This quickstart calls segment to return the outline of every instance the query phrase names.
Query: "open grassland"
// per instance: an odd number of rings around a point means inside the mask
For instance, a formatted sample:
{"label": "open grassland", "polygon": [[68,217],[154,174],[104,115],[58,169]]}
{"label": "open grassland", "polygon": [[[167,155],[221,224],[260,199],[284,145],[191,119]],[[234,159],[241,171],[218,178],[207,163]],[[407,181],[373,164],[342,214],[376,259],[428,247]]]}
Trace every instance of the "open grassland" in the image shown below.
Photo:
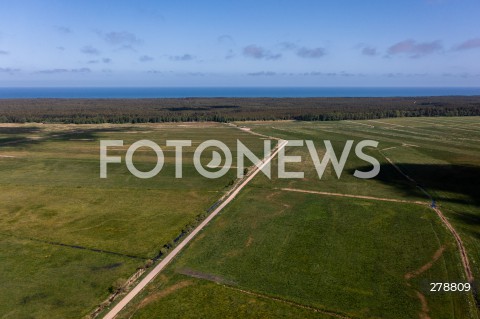
{"label": "open grassland", "polygon": [[[378,141],[380,152],[370,152],[381,162],[381,172],[374,180],[359,180],[350,175],[355,168],[362,167],[362,170],[368,170],[368,165],[362,164],[353,153],[347,162],[345,175],[338,181],[332,168],[327,170],[322,180],[311,183],[306,180],[277,180],[275,186],[307,189],[413,200],[431,201],[417,186],[424,188],[450,220],[465,242],[477,279],[480,275],[480,190],[478,183],[480,175],[480,118],[476,117],[466,118],[430,118],[388,119],[364,121],[342,121],[334,123],[301,123],[297,122],[271,123],[263,125],[253,124],[249,126],[262,133],[284,137],[291,135],[296,137],[315,140],[331,139],[339,155],[346,139],[362,140],[367,138]],[[410,181],[398,173],[394,167],[385,160],[386,156],[415,181]],[[260,187],[268,187],[273,184],[265,178],[258,178],[255,183]],[[305,147],[291,150],[304,157],[309,155]],[[315,179],[316,170],[310,165],[306,178],[310,176]]]}
{"label": "open grassland", "polygon": [[[356,158],[352,151],[341,179],[337,179],[330,165],[320,181],[310,160],[297,164],[287,164],[289,170],[305,171],[305,178],[296,180],[268,179],[260,174],[240,196],[228,206],[156,281],[124,311],[122,318],[166,318],[195,317],[196,313],[211,318],[228,317],[237,310],[240,314],[251,306],[252,312],[244,316],[256,317],[256,305],[260,302],[278,303],[277,307],[286,307],[291,318],[327,317],[378,318],[479,318],[472,293],[430,293],[428,282],[467,282],[454,238],[429,206],[431,199],[416,186],[420,185],[427,191],[457,230],[464,242],[476,278],[480,278],[480,214],[478,181],[480,177],[480,118],[467,118],[410,118],[364,121],[346,121],[323,123],[293,122],[262,122],[238,123],[262,134],[288,139],[313,140],[322,154],[323,140],[331,140],[337,153],[341,152],[347,138],[357,141],[368,139],[379,141],[379,152],[374,150],[367,152],[381,162],[381,174],[373,180],[360,180],[351,176],[355,169],[369,170],[369,164]],[[283,188],[366,196],[406,201],[421,201],[424,205],[292,192]],[[309,159],[307,147],[287,147],[287,155],[298,155]],[[257,317],[276,317],[275,310],[265,306],[265,312]],[[413,179],[409,181],[389,163],[387,157]]]}
{"label": "open grassland", "polygon": [[147,288],[148,296],[133,308],[129,309],[128,314],[137,319],[164,318],[245,318],[301,318],[308,319],[312,318],[321,319],[333,318],[330,315],[282,300],[276,300],[269,297],[250,293],[228,286],[221,285],[205,280],[172,273],[167,274]]}
{"label": "open grassland", "polygon": [[0,235],[1,269],[0,277],[2,284],[0,290],[0,313],[2,318],[81,318],[94,305],[105,299],[108,287],[115,285],[115,281],[127,278],[137,266],[142,266],[142,260],[130,258],[123,256],[107,254],[49,244],[39,241],[10,236]]}
{"label": "open grassland", "polygon": [[[232,168],[223,178],[209,180],[196,173],[192,162],[193,152],[198,144],[209,139],[222,140],[232,151],[235,165],[235,147],[237,138],[257,153],[264,150],[260,138],[223,124],[185,124],[113,125],[50,125],[32,124],[24,125],[4,124],[0,125],[0,256],[0,318],[74,318],[86,315],[148,260],[157,256],[164,245],[171,244],[187,225],[191,224],[224,194],[235,178],[236,171]],[[150,139],[161,146],[165,155],[165,165],[159,175],[149,180],[138,179],[128,172],[124,162],[125,152],[129,145],[141,139]],[[124,140],[124,147],[109,151],[109,155],[122,155],[122,164],[109,164],[107,179],[99,179],[99,143],[101,139]],[[174,149],[165,147],[165,140],[193,140],[193,146],[184,148],[183,174],[189,178],[175,179]],[[150,170],[157,161],[153,150],[140,148],[135,154],[134,161],[139,170]],[[208,163],[207,152],[201,162]]]}
{"label": "open grassland", "polygon": [[[449,294],[429,295],[427,282],[443,280],[463,281],[462,269],[455,244],[432,210],[415,204],[394,205],[387,203],[356,199],[328,198],[315,195],[249,188],[189,248],[171,267],[171,271],[177,273],[171,282],[157,284],[161,291],[168,291],[170,286],[194,277],[269,297],[291,302],[290,308],[296,309],[300,305],[311,307],[310,316],[316,315],[315,310],[335,313],[354,318],[416,318],[421,312],[421,304],[417,292],[426,295],[431,318],[469,318],[472,300],[466,294]],[[143,313],[150,313],[163,318],[171,318],[160,310],[166,307],[163,303],[163,295],[159,295],[147,305],[132,308],[125,318],[138,311],[135,317],[143,318]],[[431,262],[434,254],[442,248],[442,255],[426,271],[410,279],[405,278],[408,274]],[[213,305],[197,302],[199,311],[205,311]],[[182,305],[185,294],[179,292],[175,299],[177,304]],[[177,306],[178,315],[189,308]],[[220,302],[216,307],[223,309],[228,303]],[[195,289],[210,290],[201,286]],[[152,311],[156,306],[158,313]],[[192,285],[201,285],[195,281]]]}
{"label": "open grassland", "polygon": [[[260,173],[151,285],[123,311],[121,318],[260,318],[479,318],[472,293],[430,293],[428,282],[466,282],[465,276],[455,240],[429,206],[433,199],[457,230],[465,244],[475,278],[480,278],[480,190],[477,186],[480,175],[480,118],[473,117],[453,118],[408,118],[328,122],[255,122],[237,123],[261,134],[287,139],[313,140],[321,157],[324,153],[323,140],[331,140],[338,157],[347,139],[380,141],[378,150],[367,150],[381,165],[381,173],[373,180],[361,180],[352,176],[355,169],[370,170],[369,164],[357,158],[352,150],[340,180],[329,165],[320,181],[306,147],[287,147],[286,154],[302,156],[304,162],[287,164],[287,171],[305,171],[305,178],[284,180],[276,177],[278,161],[273,161],[272,181]],[[205,139],[220,139],[232,149],[235,167],[235,144],[237,137],[259,155],[263,152],[262,138],[229,125],[205,123],[114,125],[6,124],[0,125],[0,281],[0,318],[72,318],[85,316],[138,268],[143,265],[222,196],[235,179],[235,168],[219,179],[209,180],[198,174],[192,165],[193,149]],[[158,176],[148,180],[137,179],[127,171],[124,163],[109,165],[109,179],[99,179],[99,139],[124,139],[124,146],[111,151],[109,155],[123,155],[130,144],[141,139],[150,139],[161,145],[166,157],[166,164]],[[164,147],[167,139],[193,139],[193,147],[184,148],[184,179],[175,179],[173,149]],[[138,168],[144,170],[152,168],[156,159],[153,152],[139,149],[134,158]],[[326,193],[373,197],[373,199],[333,196]],[[395,163],[411,180],[406,179],[389,161]],[[306,194],[290,190],[319,192]]]}

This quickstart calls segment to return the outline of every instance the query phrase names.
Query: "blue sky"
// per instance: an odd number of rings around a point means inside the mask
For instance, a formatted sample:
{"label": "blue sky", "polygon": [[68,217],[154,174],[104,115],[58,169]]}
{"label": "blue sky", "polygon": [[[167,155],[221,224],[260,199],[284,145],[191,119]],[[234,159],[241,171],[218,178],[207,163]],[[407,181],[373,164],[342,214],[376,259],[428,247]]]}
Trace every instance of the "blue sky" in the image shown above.
{"label": "blue sky", "polygon": [[0,86],[292,86],[480,86],[480,2],[476,0],[453,0],[355,1],[349,0],[285,1],[281,0],[249,1],[126,1],[118,0],[88,1],[17,1],[0,1]]}

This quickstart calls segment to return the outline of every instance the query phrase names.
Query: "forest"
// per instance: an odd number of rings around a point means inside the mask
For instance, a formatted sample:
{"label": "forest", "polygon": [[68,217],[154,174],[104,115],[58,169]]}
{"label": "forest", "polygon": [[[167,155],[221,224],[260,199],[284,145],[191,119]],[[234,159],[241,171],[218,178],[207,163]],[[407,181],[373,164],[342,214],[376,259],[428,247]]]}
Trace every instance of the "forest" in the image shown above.
{"label": "forest", "polygon": [[207,121],[222,122],[260,120],[289,120],[312,121],[352,120],[402,117],[465,116],[480,116],[480,96],[444,96],[440,97],[345,98],[169,98],[147,99],[0,99],[0,123],[24,123],[28,122],[89,124],[102,123],[142,123]]}

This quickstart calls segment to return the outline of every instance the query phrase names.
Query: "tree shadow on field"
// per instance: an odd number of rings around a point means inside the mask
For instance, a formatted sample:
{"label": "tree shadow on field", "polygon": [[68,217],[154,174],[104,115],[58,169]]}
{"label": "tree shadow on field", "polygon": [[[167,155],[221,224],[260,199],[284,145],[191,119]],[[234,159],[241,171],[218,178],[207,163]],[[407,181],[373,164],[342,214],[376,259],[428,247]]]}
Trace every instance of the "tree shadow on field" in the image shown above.
{"label": "tree shadow on field", "polygon": [[[123,127],[93,128],[89,128],[87,129],[78,127],[79,129],[50,132],[47,133],[38,138],[22,137],[17,137],[13,136],[0,139],[0,148],[3,146],[26,147],[52,141],[68,141],[74,139],[94,140],[98,139],[98,134],[108,132],[127,132],[131,130],[140,130],[142,129],[131,127]],[[30,128],[23,128],[20,127],[16,128],[0,128],[0,133],[2,133],[1,129],[7,129],[3,134],[16,134],[39,133],[43,132],[39,129],[29,131]],[[22,129],[15,132],[15,130],[11,131],[10,129]]]}
{"label": "tree shadow on field", "polygon": [[[409,181],[402,175],[390,164],[383,164],[380,168],[380,172],[374,179],[386,184],[394,186],[398,188],[407,195],[418,196],[418,186],[424,189],[431,195],[434,200],[448,202],[480,206],[480,189],[479,185],[480,177],[480,166],[454,165],[420,164],[402,163],[395,163],[406,174],[416,182]],[[371,167],[365,167],[356,168],[363,171],[369,171]]]}
{"label": "tree shadow on field", "polygon": [[[383,164],[380,168],[380,172],[374,179],[391,186],[395,187],[408,196],[417,197],[420,199],[427,199],[427,195],[423,194],[418,187],[420,187],[430,194],[432,200],[439,203],[465,204],[480,207],[480,189],[479,185],[480,177],[480,166],[455,165],[419,164],[403,163],[395,163],[406,175],[412,178],[415,182],[410,181],[401,174],[390,164]],[[456,210],[448,215],[467,232],[480,239],[480,216],[463,209]],[[363,171],[367,171],[372,168],[367,166],[356,169]]]}
{"label": "tree shadow on field", "polygon": [[0,134],[10,134],[14,135],[21,134],[31,134],[38,133],[41,131],[40,128],[36,127],[25,127],[17,126],[13,127],[5,126],[4,127],[0,127]]}

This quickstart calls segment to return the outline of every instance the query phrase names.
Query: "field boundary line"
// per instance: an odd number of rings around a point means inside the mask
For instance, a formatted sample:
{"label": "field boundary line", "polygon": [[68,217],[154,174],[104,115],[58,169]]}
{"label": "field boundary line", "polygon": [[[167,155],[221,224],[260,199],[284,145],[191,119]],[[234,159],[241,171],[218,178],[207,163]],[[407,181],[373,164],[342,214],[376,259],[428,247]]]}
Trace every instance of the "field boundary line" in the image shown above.
{"label": "field boundary line", "polygon": [[181,271],[177,272],[185,276],[195,278],[197,279],[215,283],[221,285],[226,288],[246,294],[251,295],[262,298],[276,301],[288,304],[296,307],[305,309],[324,314],[338,318],[345,319],[354,319],[341,314],[336,312],[318,308],[293,301],[285,299],[280,297],[276,297],[265,294],[260,293],[247,290],[236,287],[220,278],[208,278],[208,276],[199,274],[191,273],[191,271]]}
{"label": "field boundary line", "polygon": [[45,244],[50,245],[58,246],[67,248],[83,250],[91,252],[101,253],[106,254],[135,259],[146,261],[150,258],[146,257],[127,254],[125,253],[110,251],[97,248],[93,248],[79,245],[68,244],[59,242],[46,240],[30,237],[24,237],[11,234],[3,234],[1,235],[12,237],[21,240],[27,240]]}
{"label": "field boundary line", "polygon": [[366,126],[371,128],[375,128],[375,126],[373,125],[363,123],[357,122],[350,120],[343,120],[343,122],[345,122],[353,124]]}
{"label": "field boundary line", "polygon": [[407,203],[421,205],[427,205],[428,203],[420,201],[411,201],[399,199],[387,198],[376,197],[360,195],[347,194],[327,192],[307,190],[298,189],[290,188],[274,188],[276,189],[284,191],[305,193],[329,196],[363,199],[381,201],[392,202],[403,203]]}
{"label": "field boundary line", "polygon": [[378,123],[390,125],[396,127],[405,127],[407,126],[396,124],[391,123],[377,120],[368,120],[369,122],[373,122]]}
{"label": "field boundary line", "polygon": [[347,319],[352,319],[352,318],[335,312],[317,308],[315,307],[302,304],[292,301],[277,297],[270,296],[268,295],[250,291],[239,288],[234,287],[227,285],[221,285],[224,287],[236,291],[246,294],[262,298],[276,301],[284,303],[293,306],[309,310],[331,316],[336,318]]}
{"label": "field boundary line", "polygon": [[255,166],[256,169],[241,183],[238,186],[210,215],[206,218],[156,266],[117,304],[102,318],[106,319],[112,319],[134,298],[139,294],[141,290],[157,276],[183,249],[220,211],[237,196],[240,191],[272,160],[281,149],[285,147],[288,142],[280,139],[279,142],[274,150],[264,159],[262,164],[259,167]]}

